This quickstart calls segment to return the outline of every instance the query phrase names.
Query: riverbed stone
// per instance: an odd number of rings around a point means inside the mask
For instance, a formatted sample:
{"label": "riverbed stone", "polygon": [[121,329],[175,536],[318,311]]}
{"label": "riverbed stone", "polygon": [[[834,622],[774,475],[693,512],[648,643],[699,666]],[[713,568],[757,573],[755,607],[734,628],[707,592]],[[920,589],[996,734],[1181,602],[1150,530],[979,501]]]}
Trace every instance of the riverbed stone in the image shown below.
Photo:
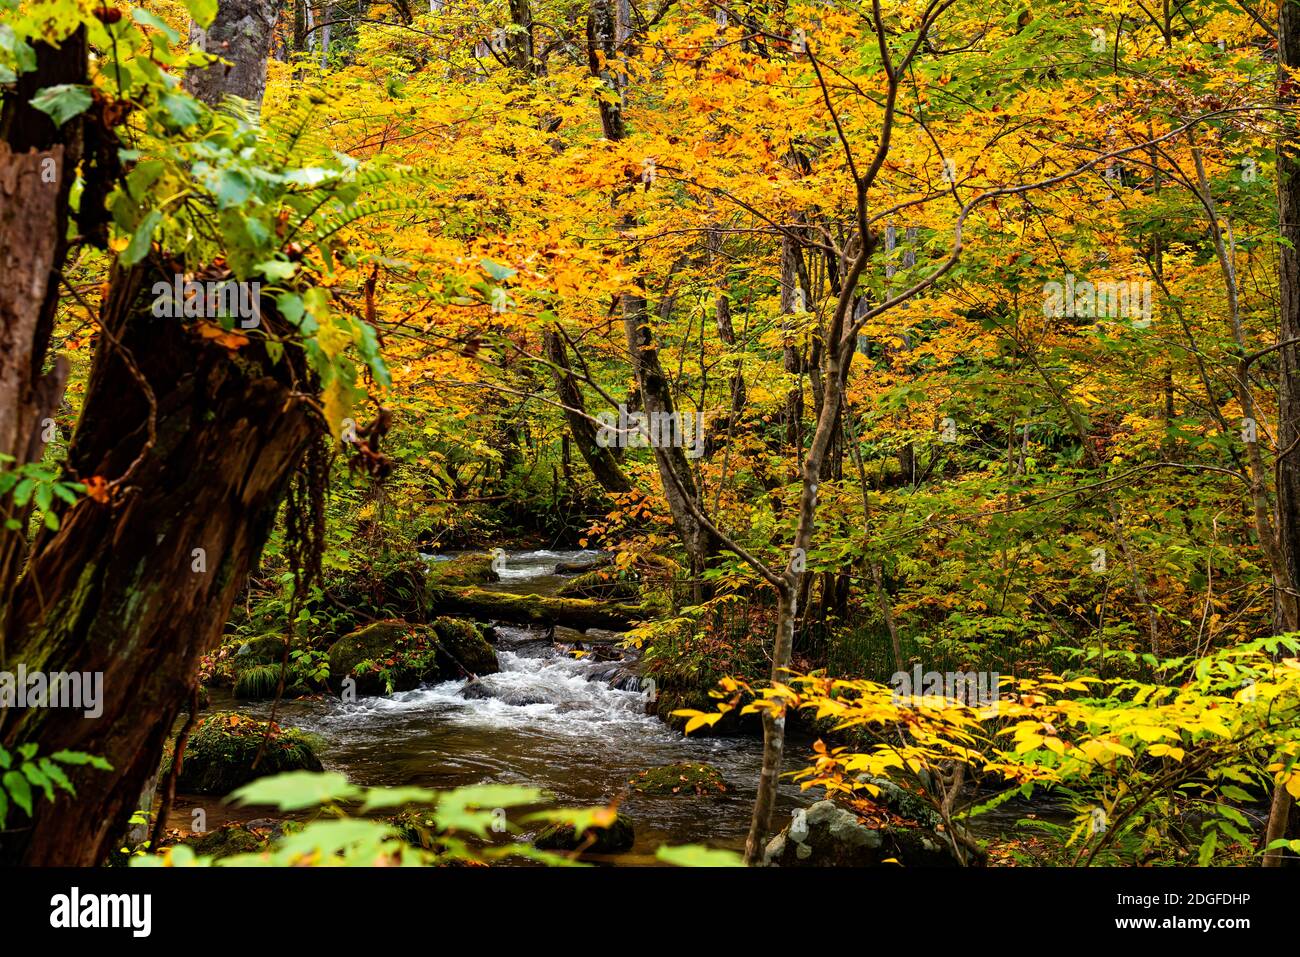
{"label": "riverbed stone", "polygon": [[573,824],[553,823],[543,828],[533,842],[538,849],[557,851],[574,851],[581,847],[587,852],[599,854],[621,853],[632,848],[634,841],[634,826],[624,815],[619,814],[611,824],[605,827],[589,827],[579,837]]}
{"label": "riverbed stone", "polygon": [[846,867],[879,866],[888,862],[906,866],[955,866],[956,862],[942,838],[929,829],[918,827],[895,827],[873,828],[861,823],[851,811],[830,801],[821,801],[796,812],[791,824],[769,841],[762,859],[765,865],[790,867]]}
{"label": "riverbed stone", "polygon": [[462,555],[443,561],[432,561],[427,564],[427,582],[431,587],[460,587],[480,585],[499,581],[500,577],[493,565],[493,556],[488,553],[472,553]]}

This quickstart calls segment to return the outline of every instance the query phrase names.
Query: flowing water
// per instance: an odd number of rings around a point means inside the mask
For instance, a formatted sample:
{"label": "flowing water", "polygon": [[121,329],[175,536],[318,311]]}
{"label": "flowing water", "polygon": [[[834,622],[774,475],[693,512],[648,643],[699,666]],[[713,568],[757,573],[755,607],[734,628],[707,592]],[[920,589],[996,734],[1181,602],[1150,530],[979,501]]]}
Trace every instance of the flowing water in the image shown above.
{"label": "flowing water", "polygon": [[[551,792],[560,806],[596,806],[627,790],[628,779],[643,769],[686,761],[706,762],[719,769],[730,789],[723,795],[626,795],[619,809],[635,824],[636,842],[631,852],[616,859],[625,864],[650,862],[659,844],[701,843],[731,849],[743,848],[761,759],[761,742],[746,738],[684,738],[645,712],[646,700],[625,668],[594,656],[574,659],[541,629],[496,626],[500,673],[479,678],[481,697],[465,698],[466,680],[451,681],[385,697],[368,697],[352,703],[326,698],[281,702],[280,723],[306,729],[324,738],[323,763],[363,785],[412,785],[443,788],[489,783],[532,785]],[[554,573],[557,562],[593,563],[600,555],[594,551],[541,551],[505,553],[499,582],[485,587],[521,594],[553,594],[567,578]],[[779,826],[795,807],[811,800],[793,784],[783,784],[777,811]],[[265,808],[243,813],[204,802],[210,827],[227,820],[262,816]],[[234,704],[214,693],[211,707],[232,707],[264,718],[270,713],[270,702]],[[192,804],[178,796],[172,826],[188,826]],[[612,634],[593,631],[587,635],[613,654],[623,654]],[[806,746],[790,741],[792,752],[806,755]]]}

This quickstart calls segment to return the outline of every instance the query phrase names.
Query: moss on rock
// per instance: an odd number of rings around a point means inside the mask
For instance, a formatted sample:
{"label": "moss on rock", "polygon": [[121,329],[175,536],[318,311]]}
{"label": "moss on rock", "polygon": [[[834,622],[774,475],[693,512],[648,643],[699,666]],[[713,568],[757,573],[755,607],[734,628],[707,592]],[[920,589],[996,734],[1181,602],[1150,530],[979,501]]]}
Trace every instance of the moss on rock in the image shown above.
{"label": "moss on rock", "polygon": [[[224,795],[257,778],[295,770],[322,771],[323,767],[316,753],[318,740],[299,729],[274,727],[258,767],[252,766],[267,733],[268,722],[233,712],[216,712],[200,718],[189,739],[176,787],[180,792]],[[164,757],[162,772],[164,776],[171,770],[172,754]]]}
{"label": "moss on rock", "polygon": [[647,794],[668,794],[685,793],[702,794],[725,793],[728,789],[720,772],[710,765],[697,763],[679,763],[645,770],[634,777],[629,782],[634,791]]}
{"label": "moss on rock", "polygon": [[493,556],[486,553],[473,553],[461,555],[447,560],[437,560],[429,562],[427,566],[427,581],[430,587],[464,587],[499,581],[499,575],[493,567]]}
{"label": "moss on rock", "polygon": [[378,695],[413,689],[422,683],[453,680],[472,675],[492,674],[500,670],[496,654],[476,624],[456,619],[439,618],[430,625],[420,625],[401,620],[374,622],[338,640],[329,650],[330,685],[335,691],[342,690],[344,679],[355,678],[357,694]]}

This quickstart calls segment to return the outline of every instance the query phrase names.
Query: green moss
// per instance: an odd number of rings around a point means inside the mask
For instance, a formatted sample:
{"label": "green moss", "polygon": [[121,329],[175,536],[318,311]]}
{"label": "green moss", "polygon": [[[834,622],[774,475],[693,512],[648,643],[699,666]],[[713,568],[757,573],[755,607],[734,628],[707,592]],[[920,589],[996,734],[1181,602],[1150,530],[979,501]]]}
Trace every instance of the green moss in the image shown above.
{"label": "green moss", "polygon": [[441,616],[431,624],[439,643],[438,663],[445,680],[463,677],[462,670],[473,675],[493,674],[499,671],[499,663],[495,651],[487,641],[481,628],[473,622]]}
{"label": "green moss", "polygon": [[[224,795],[257,778],[294,770],[322,771],[323,767],[316,754],[318,740],[301,730],[276,726],[257,767],[252,766],[267,733],[268,722],[232,712],[215,712],[200,719],[189,739],[177,784],[178,790],[188,793],[207,793]],[[172,754],[164,757],[162,772],[164,776],[170,772]]]}
{"label": "green moss", "polygon": [[258,664],[279,663],[283,659],[286,642],[282,635],[268,634],[253,638],[240,644],[235,654],[235,658],[246,666]]}
{"label": "green moss", "polygon": [[621,853],[632,848],[634,841],[634,828],[630,821],[622,815],[618,815],[613,823],[606,827],[590,827],[579,836],[573,825],[561,823],[546,825],[534,840],[534,846],[541,850],[574,851],[581,848],[586,852],[601,854]]}
{"label": "green moss", "polygon": [[427,568],[427,582],[430,587],[463,587],[499,581],[499,576],[492,566],[493,557],[485,552],[458,556],[449,560],[429,562]]}
{"label": "green moss", "polygon": [[697,795],[719,793],[725,793],[728,789],[720,772],[708,764],[680,763],[646,770],[637,775],[629,782],[632,788],[640,793],[657,794],[693,793]]}
{"label": "green moss", "polygon": [[440,618],[428,627],[399,620],[377,622],[359,629],[335,643],[329,650],[330,685],[339,691],[347,677],[355,678],[357,694],[380,695],[414,688],[423,683],[458,679],[470,674],[479,675],[495,673],[499,668],[496,654],[477,625],[456,619]]}

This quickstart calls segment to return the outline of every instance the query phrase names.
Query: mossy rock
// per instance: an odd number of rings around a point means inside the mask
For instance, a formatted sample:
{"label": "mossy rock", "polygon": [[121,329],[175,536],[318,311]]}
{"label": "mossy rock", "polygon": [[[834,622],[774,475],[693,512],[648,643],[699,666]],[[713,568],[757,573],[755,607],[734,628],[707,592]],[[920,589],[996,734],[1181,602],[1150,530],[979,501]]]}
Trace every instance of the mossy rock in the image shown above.
{"label": "mossy rock", "polygon": [[633,790],[647,794],[676,794],[681,793],[701,795],[727,792],[728,788],[720,772],[710,765],[695,763],[680,763],[642,771],[629,782]]}
{"label": "mossy rock", "polygon": [[245,853],[257,853],[266,849],[269,843],[267,839],[240,825],[224,825],[206,833],[192,835],[178,842],[191,848],[196,855],[219,859]]}
{"label": "mossy rock", "polygon": [[239,645],[233,657],[237,667],[246,667],[257,664],[278,663],[283,660],[287,640],[281,635],[267,634],[247,640]]}
{"label": "mossy rock", "polygon": [[[267,732],[268,722],[232,712],[215,712],[199,719],[188,741],[177,787],[180,792],[225,795],[258,778],[295,770],[322,771],[323,767],[316,753],[319,740],[300,729],[276,727],[256,768],[252,766]],[[164,757],[161,775],[169,774],[173,756],[168,754]]]}
{"label": "mossy rock", "polygon": [[459,679],[468,675],[492,674],[499,670],[497,655],[475,623],[440,617],[428,626],[400,620],[374,622],[338,640],[329,650],[330,684],[335,691],[341,690],[345,679],[353,677],[359,695],[380,695],[417,688],[420,684]]}
{"label": "mossy rock", "polygon": [[462,555],[443,561],[432,561],[427,564],[427,584],[432,587],[466,587],[500,581],[500,576],[493,567],[493,555],[485,553],[475,553]]}
{"label": "mossy rock", "polygon": [[898,865],[907,867],[926,866],[956,866],[957,862],[943,838],[926,828],[893,826],[874,828],[860,822],[854,813],[830,801],[820,801],[807,808],[796,811],[792,822],[768,843],[763,856],[764,864],[785,867],[852,867]]}
{"label": "mossy rock", "polygon": [[635,582],[627,578],[617,577],[617,572],[598,570],[579,575],[564,584],[557,593],[560,597],[581,598],[635,603],[640,601],[640,590]]}
{"label": "mossy rock", "polygon": [[449,617],[439,617],[432,622],[432,628],[439,642],[439,664],[442,669],[443,680],[451,680],[467,676],[462,671],[477,676],[496,673],[500,670],[499,663],[495,650],[488,641],[483,628],[473,622]]}
{"label": "mossy rock", "polygon": [[624,852],[632,848],[634,841],[634,827],[623,815],[617,815],[613,823],[605,827],[589,827],[579,837],[573,824],[555,823],[545,826],[533,841],[534,846],[541,850],[562,851],[575,851],[582,847],[584,853],[611,854]]}

